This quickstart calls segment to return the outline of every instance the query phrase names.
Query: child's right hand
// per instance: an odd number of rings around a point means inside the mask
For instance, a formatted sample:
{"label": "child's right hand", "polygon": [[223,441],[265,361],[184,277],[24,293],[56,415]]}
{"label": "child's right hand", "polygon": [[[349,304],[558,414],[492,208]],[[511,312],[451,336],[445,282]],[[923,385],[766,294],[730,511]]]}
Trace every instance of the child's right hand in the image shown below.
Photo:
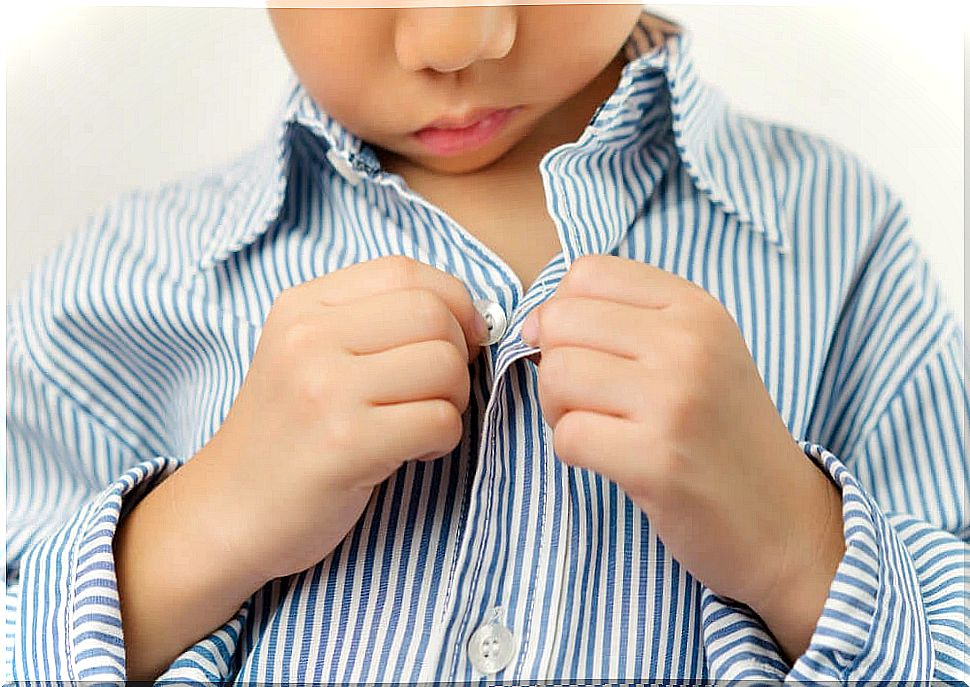
{"label": "child's right hand", "polygon": [[456,277],[410,258],[395,256],[359,263],[285,290],[272,305],[245,380],[222,426],[196,456],[209,462],[220,482],[208,488],[221,490],[223,540],[233,551],[235,559],[265,581],[307,569],[330,553],[359,519],[376,487],[409,459],[430,460],[449,454],[461,439],[470,386],[468,365],[479,353],[485,325],[465,287]]}

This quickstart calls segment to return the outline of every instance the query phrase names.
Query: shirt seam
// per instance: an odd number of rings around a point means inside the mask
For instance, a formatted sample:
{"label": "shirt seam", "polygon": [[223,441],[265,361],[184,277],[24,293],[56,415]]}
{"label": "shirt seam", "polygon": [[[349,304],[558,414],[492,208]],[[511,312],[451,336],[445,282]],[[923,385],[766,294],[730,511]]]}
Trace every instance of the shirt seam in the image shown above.
{"label": "shirt seam", "polygon": [[26,371],[38,378],[40,382],[48,384],[60,395],[81,411],[87,418],[129,450],[136,454],[141,450],[133,445],[116,430],[109,425],[85,403],[81,401],[71,393],[57,380],[40,366],[35,356],[29,349],[23,336],[23,331],[17,324],[10,324],[7,332],[13,334],[8,341],[12,341],[14,346],[20,351],[20,359],[24,361]]}
{"label": "shirt seam", "polygon": [[856,451],[865,446],[888,413],[890,413],[898,400],[915,382],[918,377],[923,374],[937,361],[945,357],[951,344],[957,337],[959,329],[953,317],[947,314],[943,319],[938,332],[933,338],[934,343],[923,358],[912,365],[906,372],[891,394],[877,412],[873,414],[865,431],[858,434],[852,443],[844,449],[846,460],[842,462],[849,468]]}

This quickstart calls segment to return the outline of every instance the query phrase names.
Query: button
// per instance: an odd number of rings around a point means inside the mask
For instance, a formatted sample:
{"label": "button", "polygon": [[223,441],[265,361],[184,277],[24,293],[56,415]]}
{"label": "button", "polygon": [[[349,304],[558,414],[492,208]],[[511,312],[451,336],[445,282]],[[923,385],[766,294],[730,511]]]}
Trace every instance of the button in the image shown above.
{"label": "button", "polygon": [[346,180],[353,185],[360,183],[361,177],[348,160],[344,157],[334,148],[330,148],[327,153],[327,158],[331,163],[337,172]]}
{"label": "button", "polygon": [[472,635],[469,641],[467,649],[470,661],[479,672],[487,674],[494,674],[508,666],[512,659],[516,648],[515,638],[509,629],[500,623],[501,617],[504,611],[501,607],[494,607],[488,612],[484,621]]}
{"label": "button", "polygon": [[486,299],[475,299],[474,306],[483,317],[488,327],[488,334],[485,344],[490,345],[501,339],[505,332],[507,327],[507,318],[500,304],[494,301]]}

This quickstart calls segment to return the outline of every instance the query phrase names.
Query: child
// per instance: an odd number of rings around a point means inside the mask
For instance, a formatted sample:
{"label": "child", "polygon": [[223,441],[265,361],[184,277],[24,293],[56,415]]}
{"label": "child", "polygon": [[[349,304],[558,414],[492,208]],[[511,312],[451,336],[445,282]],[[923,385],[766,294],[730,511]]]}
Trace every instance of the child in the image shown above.
{"label": "child", "polygon": [[274,27],[296,75],[276,136],[224,170],[116,200],[36,269],[8,310],[8,675],[19,680],[168,680],[290,683],[615,679],[967,680],[968,610],[961,588],[970,536],[964,430],[963,336],[911,235],[901,201],[855,157],[821,138],[738,114],[694,72],[688,32],[634,5],[531,5],[433,8],[270,10]]}

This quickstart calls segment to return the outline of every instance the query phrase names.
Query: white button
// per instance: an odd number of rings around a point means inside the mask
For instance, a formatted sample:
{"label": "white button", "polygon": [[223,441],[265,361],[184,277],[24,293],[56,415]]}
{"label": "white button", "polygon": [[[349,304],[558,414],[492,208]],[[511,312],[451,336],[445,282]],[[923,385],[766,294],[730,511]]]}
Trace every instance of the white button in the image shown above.
{"label": "white button", "polygon": [[485,344],[490,345],[498,341],[504,335],[507,325],[507,318],[500,304],[494,301],[486,299],[475,299],[474,306],[483,317],[488,327],[488,334]]}
{"label": "white button", "polygon": [[349,182],[353,185],[358,184],[361,180],[360,176],[347,159],[340,155],[336,149],[330,148],[327,153],[327,157],[337,172]]}
{"label": "white button", "polygon": [[469,658],[475,669],[482,673],[489,674],[497,673],[509,665],[515,652],[516,646],[515,639],[511,631],[500,623],[503,611],[502,607],[495,607],[489,611],[484,621],[473,634],[470,639],[467,648]]}

